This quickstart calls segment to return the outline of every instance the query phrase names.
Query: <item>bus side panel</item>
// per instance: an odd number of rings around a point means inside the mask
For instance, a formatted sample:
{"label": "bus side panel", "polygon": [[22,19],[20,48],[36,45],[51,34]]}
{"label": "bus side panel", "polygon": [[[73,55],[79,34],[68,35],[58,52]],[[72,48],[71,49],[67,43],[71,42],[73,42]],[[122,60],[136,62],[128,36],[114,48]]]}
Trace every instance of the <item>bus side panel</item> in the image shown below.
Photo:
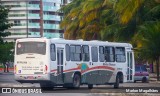
{"label": "bus side panel", "polygon": [[110,80],[106,83],[115,83],[116,81],[116,79],[117,71],[114,71],[111,77],[110,76]]}
{"label": "bus side panel", "polygon": [[98,79],[96,80],[100,81],[97,83],[102,84],[109,83],[110,80],[113,74],[113,71],[105,70],[99,70],[99,76],[97,77]]}
{"label": "bus side panel", "polygon": [[73,76],[74,72],[67,72],[69,73],[64,73],[64,83],[73,83]]}

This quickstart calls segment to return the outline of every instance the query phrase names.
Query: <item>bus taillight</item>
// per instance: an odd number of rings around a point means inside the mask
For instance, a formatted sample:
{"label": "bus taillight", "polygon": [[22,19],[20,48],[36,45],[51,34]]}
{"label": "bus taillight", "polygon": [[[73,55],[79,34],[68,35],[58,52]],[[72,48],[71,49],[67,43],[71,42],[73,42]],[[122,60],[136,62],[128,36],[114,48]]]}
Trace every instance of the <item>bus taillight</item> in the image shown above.
{"label": "bus taillight", "polygon": [[46,64],[45,66],[45,72],[47,75],[47,73],[48,68]]}

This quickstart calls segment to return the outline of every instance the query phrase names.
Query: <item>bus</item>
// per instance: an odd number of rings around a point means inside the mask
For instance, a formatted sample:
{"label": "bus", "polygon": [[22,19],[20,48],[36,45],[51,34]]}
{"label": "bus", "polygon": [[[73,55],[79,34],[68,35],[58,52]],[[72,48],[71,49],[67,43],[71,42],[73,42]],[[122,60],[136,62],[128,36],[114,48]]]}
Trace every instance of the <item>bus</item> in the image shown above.
{"label": "bus", "polygon": [[14,71],[15,78],[18,82],[23,83],[39,83],[42,89],[51,89],[57,86],[60,86],[68,88],[78,88],[85,83],[89,89],[93,89],[93,85],[104,85],[108,84],[113,85],[114,88],[119,88],[119,83],[130,82],[134,82],[135,65],[134,58],[134,54],[133,49],[131,44],[127,43],[123,43],[103,41],[91,40],[93,41],[73,40],[67,40],[60,38],[49,39],[43,38],[26,38],[22,39],[17,39],[16,41],[15,48]]}

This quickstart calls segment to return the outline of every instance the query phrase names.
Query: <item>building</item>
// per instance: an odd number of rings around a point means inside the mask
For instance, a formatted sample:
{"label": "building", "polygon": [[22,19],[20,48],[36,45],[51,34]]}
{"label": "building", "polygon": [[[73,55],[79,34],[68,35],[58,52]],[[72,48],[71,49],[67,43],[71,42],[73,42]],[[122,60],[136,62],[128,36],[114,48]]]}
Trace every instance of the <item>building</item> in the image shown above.
{"label": "building", "polygon": [[65,5],[70,2],[72,1],[70,0],[0,0],[2,4],[3,5],[9,7],[10,7],[9,17],[8,18],[9,22],[14,24],[14,26],[7,30],[11,32],[11,36],[5,37],[4,40],[7,41],[13,41],[17,39],[17,38],[21,38],[38,37],[57,38],[62,38],[63,36],[63,32],[64,32],[62,29],[61,30],[59,25],[61,20],[63,19],[63,13],[59,12],[58,9],[60,9],[61,6]]}

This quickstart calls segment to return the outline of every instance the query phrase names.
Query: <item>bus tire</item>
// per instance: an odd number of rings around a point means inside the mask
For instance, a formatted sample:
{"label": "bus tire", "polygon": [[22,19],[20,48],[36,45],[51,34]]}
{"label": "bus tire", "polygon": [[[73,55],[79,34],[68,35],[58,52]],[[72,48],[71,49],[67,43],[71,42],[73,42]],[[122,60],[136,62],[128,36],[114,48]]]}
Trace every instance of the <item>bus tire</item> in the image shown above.
{"label": "bus tire", "polygon": [[80,88],[81,80],[81,78],[79,74],[75,74],[73,78],[73,85],[72,83],[73,88],[78,89]]}
{"label": "bus tire", "polygon": [[123,83],[123,74],[121,72],[119,75],[120,79],[120,83]]}
{"label": "bus tire", "polygon": [[40,85],[41,89],[45,91],[46,90],[53,90],[54,86],[51,86],[54,84],[46,83],[40,83]]}
{"label": "bus tire", "polygon": [[147,78],[145,77],[142,78],[142,83],[146,83],[147,82]]}
{"label": "bus tire", "polygon": [[88,89],[92,89],[93,88],[93,84],[88,84]]}
{"label": "bus tire", "polygon": [[116,77],[116,82],[114,84],[114,88],[117,88],[115,89],[119,88],[120,78],[118,74]]}

